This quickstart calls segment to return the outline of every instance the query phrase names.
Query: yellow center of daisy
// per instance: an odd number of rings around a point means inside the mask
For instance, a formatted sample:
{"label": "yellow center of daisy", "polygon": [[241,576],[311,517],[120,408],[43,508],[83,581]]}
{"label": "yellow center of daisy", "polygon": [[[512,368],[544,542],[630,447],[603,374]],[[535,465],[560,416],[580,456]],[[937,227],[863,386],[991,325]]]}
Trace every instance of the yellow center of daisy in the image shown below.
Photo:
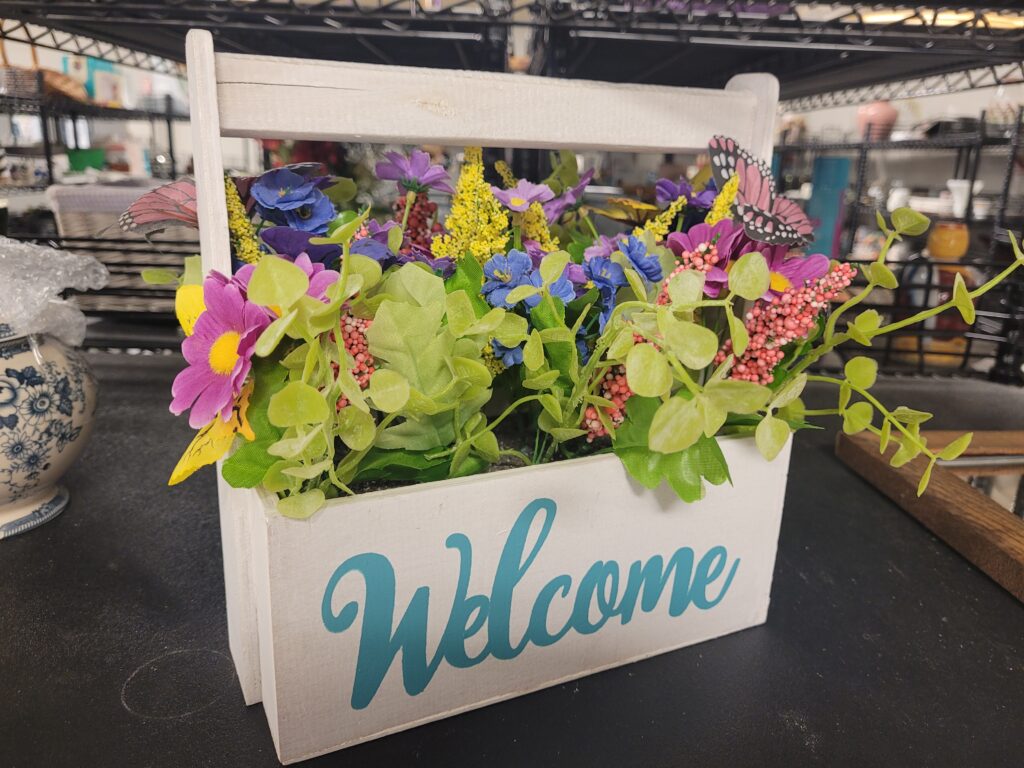
{"label": "yellow center of daisy", "polygon": [[228,331],[219,336],[210,348],[208,356],[209,366],[214,373],[221,375],[230,375],[239,359],[238,348],[240,340],[240,333],[233,331]]}
{"label": "yellow center of daisy", "polygon": [[517,207],[522,206],[526,204],[526,199],[519,197],[510,197],[510,201],[512,205]]}
{"label": "yellow center of daisy", "polygon": [[775,291],[782,293],[791,287],[792,283],[787,277],[777,272],[772,272],[770,276],[770,288]]}

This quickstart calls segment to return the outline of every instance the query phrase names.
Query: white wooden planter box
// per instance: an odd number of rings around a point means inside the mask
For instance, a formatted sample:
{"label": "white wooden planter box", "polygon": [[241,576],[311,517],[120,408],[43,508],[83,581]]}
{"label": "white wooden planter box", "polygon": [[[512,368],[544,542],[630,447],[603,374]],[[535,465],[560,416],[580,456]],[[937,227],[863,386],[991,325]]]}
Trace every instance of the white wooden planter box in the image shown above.
{"label": "white wooden planter box", "polygon": [[[607,455],[375,493],[333,501],[309,520],[298,522],[277,516],[271,499],[218,482],[230,645],[245,701],[263,702],[280,760],[288,763],[762,623],[766,617],[789,459],[789,447],[771,464],[762,460],[751,440],[721,440],[735,484],[710,488],[702,502],[685,505],[666,487],[652,493],[631,481],[616,456]],[[203,267],[228,272],[230,265],[219,136],[415,141],[493,146],[590,148],[656,152],[701,148],[714,133],[727,133],[763,156],[769,152],[778,87],[771,75],[739,75],[722,91],[623,85],[503,75],[214,54],[210,34],[192,30],[187,47]]]}

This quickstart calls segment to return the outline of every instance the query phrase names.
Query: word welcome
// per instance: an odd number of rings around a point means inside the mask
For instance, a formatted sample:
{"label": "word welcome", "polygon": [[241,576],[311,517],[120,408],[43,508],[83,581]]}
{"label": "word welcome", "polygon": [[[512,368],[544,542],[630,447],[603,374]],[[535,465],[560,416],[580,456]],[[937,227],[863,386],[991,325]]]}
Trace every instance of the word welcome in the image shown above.
{"label": "word welcome", "polygon": [[[638,609],[647,613],[655,610],[671,578],[668,614],[676,618],[691,604],[703,611],[714,607],[725,597],[741,560],[734,558],[714,597],[709,595],[709,587],[721,578],[729,558],[724,546],[713,546],[694,565],[694,551],[688,547],[678,548],[666,563],[660,555],[632,563],[620,593],[620,565],[614,561],[596,561],[579,580],[566,625],[551,633],[548,628],[548,614],[554,599],[570,600],[573,578],[564,574],[553,578],[536,594],[524,635],[514,642],[510,632],[514,591],[542,549],[555,520],[556,502],[540,497],[525,507],[511,530],[502,551],[490,595],[468,595],[472,565],[472,546],[467,536],[456,532],[447,538],[446,547],[459,553],[460,563],[456,593],[443,635],[433,655],[428,657],[427,641],[429,586],[418,587],[396,628],[394,628],[396,575],[389,558],[377,553],[364,553],[349,558],[336,569],[328,581],[322,601],[322,620],[329,632],[340,633],[350,628],[358,617],[359,603],[351,600],[334,614],[331,599],[342,580],[351,573],[361,574],[365,583],[365,603],[351,704],[356,710],[368,707],[400,650],[404,687],[409,695],[419,695],[427,686],[443,660],[457,668],[469,668],[489,657],[506,660],[516,658],[528,645],[551,646],[572,630],[582,635],[593,634],[612,618],[628,625]],[[487,640],[483,649],[470,656],[465,642],[485,628]],[[543,515],[540,534],[527,551],[527,536],[537,515]],[[592,620],[594,605],[600,617]]]}

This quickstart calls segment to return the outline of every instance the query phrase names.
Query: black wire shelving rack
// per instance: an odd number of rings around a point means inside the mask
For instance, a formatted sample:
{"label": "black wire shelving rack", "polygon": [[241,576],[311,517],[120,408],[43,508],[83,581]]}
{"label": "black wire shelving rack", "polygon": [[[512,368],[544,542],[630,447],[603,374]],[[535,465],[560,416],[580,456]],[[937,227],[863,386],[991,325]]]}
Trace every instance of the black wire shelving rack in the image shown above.
{"label": "black wire shelving rack", "polygon": [[[956,263],[939,262],[919,255],[909,261],[891,260],[886,262],[901,278],[901,286],[892,296],[892,303],[862,303],[858,309],[876,309],[887,322],[900,320],[950,298],[953,278],[958,271],[972,283],[984,281],[1006,266],[1011,257],[1007,230],[1022,231],[1024,212],[1011,200],[1010,191],[1018,154],[1024,134],[1024,108],[1011,125],[992,130],[983,111],[974,130],[913,139],[871,140],[872,126],[868,126],[863,140],[834,142],[814,141],[780,144],[774,149],[783,166],[794,159],[826,153],[852,154],[856,157],[853,186],[848,196],[844,234],[840,251],[848,262],[859,265],[865,261],[850,257],[858,224],[873,223],[876,210],[887,216],[891,213],[864,199],[870,157],[875,152],[948,150],[953,163],[952,178],[968,180],[970,189],[964,218],[947,215],[932,217],[943,222],[984,224],[974,216],[974,188],[983,152],[1002,152],[1008,157],[987,234],[988,242],[983,254],[972,252]],[[819,366],[826,370],[837,367],[851,354],[863,354],[877,358],[881,370],[892,373],[979,376],[1024,386],[1024,279],[1017,276],[985,295],[978,308],[976,325],[969,327],[957,319],[954,312],[923,326],[884,336],[878,347],[866,349],[854,346]]]}
{"label": "black wire shelving rack", "polygon": [[[166,143],[170,178],[176,178],[176,163],[173,130],[173,122],[189,120],[187,114],[176,111],[171,96],[165,97],[163,111],[109,107],[46,94],[43,83],[43,74],[39,72],[35,74],[37,94],[31,97],[13,96],[0,94],[0,114],[12,115],[17,114],[37,116],[41,121],[41,146],[29,146],[9,145],[4,148],[8,155],[42,156],[45,160],[46,177],[27,184],[0,185],[0,191],[44,188],[55,179],[53,157],[56,152],[79,148],[78,132],[75,126],[80,118],[88,120],[146,120],[150,122],[156,136],[155,126],[158,122],[165,126]],[[63,147],[56,140],[61,134],[59,123],[70,120],[72,127],[68,133],[72,138],[72,147]]]}
{"label": "black wire shelving rack", "polygon": [[318,0],[248,0],[244,2],[137,0],[5,0],[2,13],[14,24],[60,27],[66,34],[96,38],[170,60],[182,59],[184,32],[190,28],[209,28],[221,50],[328,59],[491,69],[505,69],[507,44],[515,28],[532,34],[531,72],[536,74],[713,87],[740,71],[770,71],[782,79],[784,99],[810,98],[818,94],[900,80],[939,78],[928,87],[966,87],[940,78],[947,73],[986,69],[992,82],[1016,82],[1024,52],[1019,3],[963,1],[955,6],[927,0],[885,8],[844,3],[799,3],[788,0],[633,0],[628,2],[553,0]]}

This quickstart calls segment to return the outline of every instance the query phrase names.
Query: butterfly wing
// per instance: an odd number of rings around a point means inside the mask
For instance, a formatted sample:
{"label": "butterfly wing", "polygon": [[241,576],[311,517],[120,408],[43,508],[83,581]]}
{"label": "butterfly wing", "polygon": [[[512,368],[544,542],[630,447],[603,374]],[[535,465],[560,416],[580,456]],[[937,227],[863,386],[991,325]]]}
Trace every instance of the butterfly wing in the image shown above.
{"label": "butterfly wing", "polygon": [[736,199],[736,212],[748,236],[757,241],[775,245],[787,244],[791,245],[802,244],[810,238],[813,228],[803,211],[793,202],[785,198],[776,197],[775,183],[768,165],[737,144],[734,139],[716,135],[709,144],[709,154],[712,172],[719,190],[734,176],[739,177]]}
{"label": "butterfly wing", "polygon": [[802,245],[811,239],[813,228],[806,215],[795,202],[784,198],[774,198],[770,212],[748,203],[737,203],[737,213],[746,233],[751,239],[773,245]]}
{"label": "butterfly wing", "polygon": [[169,226],[179,225],[198,229],[198,217],[195,184],[192,179],[186,177],[157,188],[146,193],[133,203],[119,218],[119,225],[123,231],[143,235],[161,231]]}
{"label": "butterfly wing", "polygon": [[716,183],[717,189],[721,190],[728,181],[736,172],[736,165],[738,157],[737,150],[740,146],[731,138],[716,134],[709,143],[709,155],[711,171]]}

